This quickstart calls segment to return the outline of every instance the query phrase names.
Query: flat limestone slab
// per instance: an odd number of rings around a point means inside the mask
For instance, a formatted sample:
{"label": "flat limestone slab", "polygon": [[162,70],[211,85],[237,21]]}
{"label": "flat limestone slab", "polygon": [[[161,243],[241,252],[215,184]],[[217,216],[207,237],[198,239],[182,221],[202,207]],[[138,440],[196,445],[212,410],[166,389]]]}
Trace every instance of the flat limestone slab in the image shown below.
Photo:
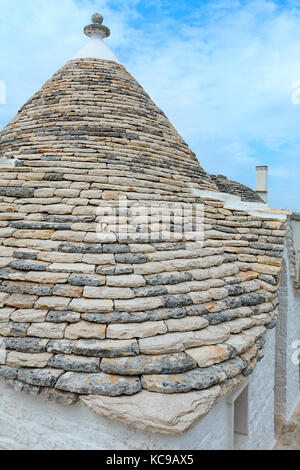
{"label": "flat limestone slab", "polygon": [[85,405],[92,411],[107,418],[118,421],[143,430],[158,433],[175,435],[184,433],[201,418],[207,414],[218,400],[221,395],[221,389],[218,385],[206,390],[194,392],[172,394],[166,394],[150,392],[143,390],[139,393],[131,396],[125,396],[111,397],[90,395],[80,397],[81,402]]}

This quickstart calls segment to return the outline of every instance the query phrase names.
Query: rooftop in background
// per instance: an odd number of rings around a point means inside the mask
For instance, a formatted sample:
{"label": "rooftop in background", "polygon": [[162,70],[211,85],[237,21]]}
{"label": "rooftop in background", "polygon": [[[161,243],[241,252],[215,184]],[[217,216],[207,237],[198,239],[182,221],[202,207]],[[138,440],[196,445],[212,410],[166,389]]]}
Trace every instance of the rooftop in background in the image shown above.
{"label": "rooftop in background", "polygon": [[241,196],[242,201],[249,202],[253,202],[264,203],[263,199],[252,189],[238,182],[231,180],[229,180],[226,176],[222,175],[211,175],[212,180],[214,181],[217,186],[219,191],[234,195]]}

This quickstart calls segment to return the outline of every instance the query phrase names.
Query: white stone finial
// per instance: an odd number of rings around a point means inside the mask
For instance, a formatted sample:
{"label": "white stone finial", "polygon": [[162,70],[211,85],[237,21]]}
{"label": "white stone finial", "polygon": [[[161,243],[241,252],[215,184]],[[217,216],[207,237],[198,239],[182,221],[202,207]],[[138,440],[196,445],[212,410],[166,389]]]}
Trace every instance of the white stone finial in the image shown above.
{"label": "white stone finial", "polygon": [[102,24],[103,22],[103,17],[100,13],[95,13],[92,17],[92,24],[88,25],[84,28],[84,32],[88,37],[92,37],[94,35],[99,35],[103,38],[102,39],[106,38],[110,36],[110,29]]}
{"label": "white stone finial", "polygon": [[92,23],[84,28],[84,32],[90,39],[86,45],[79,50],[73,59],[92,58],[104,60],[108,60],[113,61],[119,63],[119,61],[104,41],[104,39],[110,36],[110,29],[103,25],[103,17],[100,13],[95,13],[92,17]]}
{"label": "white stone finial", "polygon": [[95,24],[102,24],[104,19],[102,15],[98,13],[95,13],[92,17],[92,22]]}

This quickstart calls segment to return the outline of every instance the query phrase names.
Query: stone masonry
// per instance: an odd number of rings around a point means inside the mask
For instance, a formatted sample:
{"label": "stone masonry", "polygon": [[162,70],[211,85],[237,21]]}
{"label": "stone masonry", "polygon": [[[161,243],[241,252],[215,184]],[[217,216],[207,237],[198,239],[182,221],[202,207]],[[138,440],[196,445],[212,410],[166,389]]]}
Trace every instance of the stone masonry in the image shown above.
{"label": "stone masonry", "polygon": [[[0,158],[14,159],[16,167],[0,169],[0,342],[3,352],[0,356],[0,375],[12,388],[72,404],[78,397],[131,395],[147,392],[170,394],[206,390],[207,412],[220,395],[228,393],[230,383],[236,383],[251,374],[263,356],[264,339],[268,328],[275,327],[278,303],[277,291],[285,238],[285,221],[253,216],[244,211],[224,208],[223,203],[213,199],[200,199],[191,191],[195,189],[218,191],[215,182],[201,167],[196,158],[163,114],[124,67],[114,62],[97,59],[71,60],[51,78],[24,106],[0,135]],[[176,220],[171,223],[172,240],[142,218],[137,227],[122,237],[117,231],[103,229],[110,221],[105,209],[118,209],[119,200],[126,197],[126,211],[118,218],[136,219],[136,207],[157,204],[159,223],[165,222],[161,209],[170,210],[175,203],[183,208],[198,205],[204,208],[203,241],[196,240],[193,233],[186,233],[179,241],[176,237]]]}

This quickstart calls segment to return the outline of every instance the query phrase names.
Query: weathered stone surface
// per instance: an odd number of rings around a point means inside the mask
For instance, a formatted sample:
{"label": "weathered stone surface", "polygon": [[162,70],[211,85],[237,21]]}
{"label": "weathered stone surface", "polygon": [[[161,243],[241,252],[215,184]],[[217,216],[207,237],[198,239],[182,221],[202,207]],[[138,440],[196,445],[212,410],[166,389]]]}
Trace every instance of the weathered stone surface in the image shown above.
{"label": "weathered stone surface", "polygon": [[22,392],[29,395],[39,395],[41,391],[41,388],[32,385],[26,384],[18,380],[12,380],[8,379],[6,380],[5,381],[5,385],[9,388],[13,390],[18,392]]}
{"label": "weathered stone surface", "polygon": [[134,264],[140,264],[147,263],[148,260],[146,256],[142,254],[133,254],[127,253],[129,254],[116,254],[115,259],[117,263]]}
{"label": "weathered stone surface", "polygon": [[115,357],[129,356],[133,356],[138,355],[139,351],[138,343],[134,340],[82,340],[77,341],[73,347],[72,352],[75,354],[80,354],[85,356],[102,357],[106,357],[110,358]]}
{"label": "weathered stone surface", "polygon": [[55,402],[62,405],[69,406],[73,405],[74,404],[78,401],[78,394],[65,392],[61,391],[51,388],[43,388],[42,393],[42,395],[46,400]]}
{"label": "weathered stone surface", "polygon": [[[117,267],[108,265],[109,266],[101,266],[96,268],[96,273],[100,275],[107,276],[111,276],[116,274],[120,274],[121,273],[116,273],[116,268]],[[130,273],[132,271],[131,269]]]}
{"label": "weathered stone surface", "polygon": [[48,387],[54,387],[57,380],[64,372],[63,370],[56,370],[47,368],[49,369],[20,369],[18,373],[18,379],[21,381],[26,383],[30,385]]}
{"label": "weathered stone surface", "polygon": [[227,323],[226,325],[230,328],[231,333],[239,333],[242,331],[252,327],[255,323],[254,319],[252,318],[239,318],[228,322]]}
{"label": "weathered stone surface", "polygon": [[58,285],[54,287],[53,291],[53,295],[66,297],[73,298],[80,298],[82,295],[83,290],[81,287],[69,285]]}
{"label": "weathered stone surface", "polygon": [[[112,274],[115,275],[124,275],[133,273],[133,269],[132,265],[122,264],[118,265],[116,265]],[[98,267],[97,272],[99,272],[98,269],[99,269]]]}
{"label": "weathered stone surface", "polygon": [[105,243],[103,244],[110,243],[114,243],[118,240],[115,234],[111,232],[105,232],[107,233],[102,232],[98,232],[94,234],[90,233],[87,234],[84,240],[87,243]]}
{"label": "weathered stone surface", "polygon": [[178,319],[170,319],[165,321],[166,324],[169,332],[177,332],[192,331],[202,329],[208,326],[209,325],[209,321],[203,318],[199,317],[184,317],[186,318]]}
{"label": "weathered stone surface", "polygon": [[22,271],[46,271],[48,265],[44,263],[37,262],[32,261],[18,260],[19,261],[14,261],[10,264],[10,268]]}
{"label": "weathered stone surface", "polygon": [[152,374],[169,374],[183,372],[192,369],[196,367],[196,362],[189,357],[184,353],[179,353],[177,354],[158,355],[148,356],[140,355],[136,357],[128,357],[109,359],[104,358],[101,362],[101,369],[105,372],[120,375],[129,375]]}
{"label": "weathered stone surface", "polygon": [[82,243],[80,244],[67,243],[63,243],[58,246],[58,251],[64,253],[70,253],[91,254],[101,254],[103,251],[102,245],[91,245]]}
{"label": "weathered stone surface", "polygon": [[245,337],[251,341],[255,341],[266,333],[266,328],[263,326],[257,326],[244,331],[243,334]]}
{"label": "weathered stone surface", "polygon": [[65,338],[70,339],[88,338],[95,339],[105,339],[106,325],[98,325],[84,321],[80,321],[80,322],[70,325],[66,329],[65,334]]}
{"label": "weathered stone surface", "polygon": [[107,338],[121,339],[144,338],[166,333],[167,332],[167,328],[164,322],[159,321],[157,322],[147,322],[139,323],[121,324],[109,325],[106,334]]}
{"label": "weathered stone surface", "polygon": [[197,348],[187,349],[185,353],[192,357],[197,363],[199,367],[209,367],[213,365],[224,361],[230,358],[230,354],[229,349],[225,345],[220,344],[212,346],[204,346]]}
{"label": "weathered stone surface", "polygon": [[132,312],[148,310],[155,309],[163,306],[163,301],[161,298],[157,297],[148,297],[146,298],[136,298],[128,300],[116,300],[115,302],[115,306],[116,310],[127,312]]}
{"label": "weathered stone surface", "polygon": [[73,209],[71,206],[64,204],[52,204],[54,205],[49,205],[44,207],[44,210],[50,214],[60,215],[71,214]]}
{"label": "weathered stone surface", "polygon": [[6,338],[5,343],[6,349],[26,353],[39,353],[46,352],[46,347],[49,340],[48,339],[30,338]]}
{"label": "weathered stone surface", "polygon": [[75,312],[84,313],[98,313],[102,312],[104,313],[108,312],[112,312],[113,310],[114,305],[112,300],[105,300],[101,299],[101,300],[97,299],[97,300],[81,298],[82,299],[75,299],[71,301],[70,305],[70,309],[74,310]]}
{"label": "weathered stone surface", "polygon": [[164,284],[174,285],[183,282],[188,281],[192,279],[192,275],[188,273],[183,273],[176,272],[172,273],[162,274],[151,276],[151,275],[146,277],[147,284],[152,285],[166,285]]}
{"label": "weathered stone surface", "polygon": [[42,286],[38,284],[26,282],[21,282],[5,281],[0,288],[4,292],[15,293],[19,293],[32,295],[43,296],[49,296],[53,294],[53,288],[50,284]]}
{"label": "weathered stone surface", "polygon": [[103,253],[111,253],[116,254],[125,253],[129,253],[130,250],[129,249],[128,245],[123,245],[119,243],[115,243],[117,244],[102,245],[103,247]]}
{"label": "weathered stone surface", "polygon": [[41,230],[45,229],[54,230],[67,230],[71,227],[69,225],[57,223],[50,223],[40,222],[42,223],[36,222],[38,223],[30,222],[16,222],[11,224],[13,227],[18,229],[35,230]]}
{"label": "weathered stone surface", "polygon": [[27,281],[39,283],[43,284],[54,283],[65,283],[68,279],[69,274],[63,273],[62,273],[40,272],[30,272],[26,274],[25,278]]}
{"label": "weathered stone surface", "polygon": [[114,265],[115,263],[115,259],[113,255],[111,254],[84,254],[82,260],[85,263],[97,265]]}
{"label": "weathered stone surface", "polygon": [[72,299],[68,298],[57,296],[53,296],[49,297],[42,297],[36,302],[35,307],[35,308],[39,309],[52,310],[66,310],[71,300]]}
{"label": "weathered stone surface", "polygon": [[41,322],[45,321],[46,316],[47,312],[44,311],[46,310],[25,309],[18,309],[20,310],[15,310],[11,315],[11,320],[17,323],[22,323],[29,322],[33,323],[37,322]]}
{"label": "weathered stone surface", "polygon": [[6,305],[9,306],[21,309],[32,308],[34,305],[38,298],[37,296],[28,295],[24,294],[12,294],[5,302]]}
{"label": "weathered stone surface", "polygon": [[76,371],[89,373],[95,373],[100,371],[100,360],[95,358],[88,358],[83,356],[58,354],[53,356],[49,363],[49,366],[67,371]]}
{"label": "weathered stone surface", "polygon": [[9,379],[13,379],[17,378],[18,370],[17,368],[5,366],[0,366],[0,377],[2,378]]}
{"label": "weathered stone surface", "polygon": [[251,339],[242,334],[234,334],[230,336],[230,337],[226,342],[226,344],[234,348],[239,354],[245,351],[250,347],[251,347],[254,342],[255,341]]}
{"label": "weathered stone surface", "polygon": [[265,323],[265,322],[258,323],[261,324],[261,323],[265,324],[266,329],[270,330],[276,327],[277,326],[277,322],[278,322],[277,318],[274,318],[270,323],[266,324]]}
{"label": "weathered stone surface", "polygon": [[[144,321],[159,321],[164,320],[170,318],[183,318],[188,314],[190,315],[186,308],[176,308],[172,309],[156,309],[148,311],[130,313],[126,312],[121,312],[117,311],[112,313],[102,314],[97,313],[93,314],[82,314],[82,318],[88,321],[99,323],[113,324],[120,323],[122,324],[127,323],[141,323]],[[193,315],[199,315],[199,311],[198,311]],[[207,312],[207,309],[204,310]]]}
{"label": "weathered stone surface", "polygon": [[11,314],[13,313],[15,309],[13,308],[6,308],[0,307],[0,323],[5,323],[9,322]]}
{"label": "weathered stone surface", "polygon": [[28,330],[28,335],[30,336],[43,338],[56,339],[62,338],[64,337],[64,333],[67,325],[66,323],[60,324],[58,324],[47,322],[43,323],[36,323],[31,325]]}
{"label": "weathered stone surface", "polygon": [[261,280],[270,284],[274,286],[276,286],[278,282],[278,278],[275,276],[261,274],[257,277]]}
{"label": "weathered stone surface", "polygon": [[241,385],[244,381],[245,380],[242,374],[241,374],[229,379],[228,379],[220,383],[220,386],[222,390],[222,395],[226,395],[232,393],[234,393]]}
{"label": "weathered stone surface", "polygon": [[[192,297],[189,295],[165,295],[163,298],[163,303],[164,307],[169,308],[175,308],[185,306],[192,305],[193,303]],[[186,291],[186,289],[183,290]]]}
{"label": "weathered stone surface", "polygon": [[95,274],[93,275],[88,275],[84,276],[78,275],[71,275],[68,280],[68,281],[71,285],[78,286],[84,286],[82,287],[89,286],[96,286],[96,287],[100,286],[105,285],[105,276],[97,275],[99,274]]}
{"label": "weathered stone surface", "polygon": [[21,368],[22,367],[31,367],[44,368],[48,363],[51,359],[52,355],[48,353],[38,353],[34,354],[24,353],[14,351],[8,353],[6,362],[8,366],[13,367]]}
{"label": "weathered stone surface", "polygon": [[62,263],[52,263],[48,269],[52,272],[59,273],[75,273],[86,274],[90,274],[95,272],[95,266],[93,265],[81,263],[68,264]]}
{"label": "weathered stone surface", "polygon": [[34,196],[34,189],[18,187],[0,187],[0,196],[12,197],[19,198],[30,198]]}
{"label": "weathered stone surface", "polygon": [[84,198],[99,199],[97,198],[101,199],[102,197],[102,191],[96,190],[82,190],[80,196]]}
{"label": "weathered stone surface", "polygon": [[[4,269],[0,269],[0,275],[2,279],[10,280],[15,281],[24,281],[26,277],[25,273],[22,273],[18,271],[10,269],[11,268],[6,268]],[[6,294],[4,294],[0,296],[0,306],[4,307],[4,301],[3,297],[5,297],[5,301],[8,297],[8,295]]]}
{"label": "weathered stone surface", "polygon": [[190,348],[205,345],[216,344],[226,340],[230,337],[230,330],[225,326],[211,326],[198,331],[174,333],[169,333],[164,335],[141,339],[139,341],[139,345],[141,353],[148,354],[159,354],[183,351],[187,348]]}
{"label": "weathered stone surface", "polygon": [[119,421],[146,431],[164,434],[181,434],[187,431],[194,423],[207,414],[217,401],[221,394],[221,390],[219,386],[215,386],[207,390],[170,395],[145,391],[131,397],[121,397],[109,398],[94,396],[81,397],[81,401],[92,411],[100,415],[113,420]]}
{"label": "weathered stone surface", "polygon": [[[13,248],[9,248],[6,246],[0,246],[0,256],[6,257],[10,257],[14,256],[14,250]],[[0,220],[0,223],[4,224],[6,227],[8,224],[8,222],[1,222]]]}
{"label": "weathered stone surface", "polygon": [[259,346],[256,344],[255,344],[252,346],[246,351],[242,354],[240,355],[241,359],[242,359],[247,363],[248,363],[255,357],[256,357],[259,351]]}
{"label": "weathered stone surface", "polygon": [[253,271],[255,271],[262,274],[271,275],[275,275],[275,276],[280,274],[280,270],[281,270],[280,266],[270,266],[270,265],[254,263],[252,267]]}
{"label": "weathered stone surface", "polygon": [[0,308],[3,308],[4,307],[4,303],[6,302],[9,297],[10,296],[6,293],[1,293],[0,296]]}
{"label": "weathered stone surface", "polygon": [[247,367],[243,370],[242,375],[245,377],[247,377],[251,375],[254,371],[256,367],[257,363],[257,359],[256,358],[252,360]]}
{"label": "weathered stone surface", "polygon": [[0,323],[0,335],[6,337],[12,336],[13,337],[25,337],[27,332],[28,332],[28,327],[31,325],[28,323],[22,323],[16,324],[12,322],[8,322],[10,323]]}
{"label": "weathered stone surface", "polygon": [[[133,289],[134,293],[136,297],[148,297],[159,296],[168,294],[168,290],[167,287],[163,286],[144,286],[146,287],[142,287]],[[164,301],[164,305],[166,305],[168,301],[167,301],[166,297],[163,301]]]}
{"label": "weathered stone surface", "polygon": [[65,340],[50,340],[47,345],[47,352],[51,353],[60,354],[71,354],[75,343],[75,341]]}
{"label": "weathered stone surface", "polygon": [[78,232],[70,230],[71,231],[57,231],[52,235],[51,239],[54,240],[63,241],[78,242],[82,242],[85,236],[86,232]]}
{"label": "weathered stone surface", "polygon": [[139,243],[135,244],[130,244],[128,245],[131,253],[150,253],[156,251],[156,249],[154,246],[144,243],[140,244]]}
{"label": "weathered stone surface", "polygon": [[263,336],[260,337],[255,340],[255,344],[257,344],[260,350],[261,349],[264,347],[266,340],[267,339]]}
{"label": "weathered stone surface", "polygon": [[69,311],[57,311],[53,310],[55,311],[49,311],[46,317],[47,322],[58,323],[62,323],[66,322],[71,323],[75,323],[79,322],[80,318],[80,314],[75,312]]}
{"label": "weathered stone surface", "polygon": [[105,374],[106,373],[90,374],[67,372],[60,377],[55,387],[60,390],[72,392],[85,395],[105,395],[109,396],[130,395],[135,394],[141,390],[141,384],[139,379],[135,377],[123,377]]}
{"label": "weathered stone surface", "polygon": [[146,285],[146,281],[143,276],[130,274],[129,275],[109,276],[107,279],[107,286],[112,287],[142,287]]}
{"label": "weathered stone surface", "polygon": [[12,264],[13,260],[13,258],[6,258],[2,257],[1,259],[0,257],[0,268],[7,268]]}
{"label": "weathered stone surface", "polygon": [[245,367],[245,363],[240,358],[234,358],[219,365],[215,365],[205,368],[197,368],[181,374],[163,375],[148,375],[142,376],[142,384],[143,388],[149,391],[163,393],[174,393],[187,392],[191,390],[202,390],[208,388],[236,375],[240,374]]}
{"label": "weathered stone surface", "polygon": [[240,296],[240,299],[242,303],[242,306],[248,306],[257,305],[262,303],[265,301],[265,297],[263,294],[255,292],[254,292]]}
{"label": "weathered stone surface", "polygon": [[266,221],[262,223],[262,228],[267,229],[278,230],[282,228],[282,222],[278,221]]}
{"label": "weathered stone surface", "polygon": [[191,296],[192,301],[191,304],[201,304],[212,301],[213,299],[212,294],[208,291],[203,291],[201,292],[191,292],[190,296]]}
{"label": "weathered stone surface", "polygon": [[131,288],[113,287],[109,287],[103,286],[105,287],[85,287],[83,293],[84,297],[92,299],[130,299],[134,297],[134,293]]}

